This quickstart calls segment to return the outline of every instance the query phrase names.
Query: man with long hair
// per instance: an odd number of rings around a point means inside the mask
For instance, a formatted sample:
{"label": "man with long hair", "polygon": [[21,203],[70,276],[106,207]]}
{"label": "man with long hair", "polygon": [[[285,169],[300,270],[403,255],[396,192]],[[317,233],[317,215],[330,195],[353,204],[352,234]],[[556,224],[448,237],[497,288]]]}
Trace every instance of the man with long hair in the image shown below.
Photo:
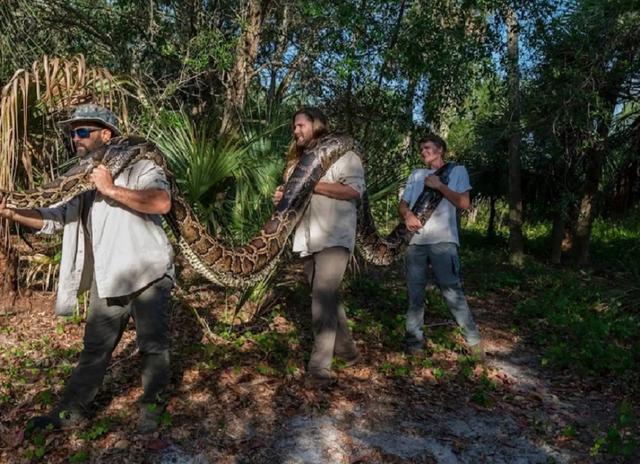
{"label": "man with long hair", "polygon": [[[312,289],[312,326],[314,343],[307,369],[306,386],[330,386],[335,380],[331,370],[333,355],[340,357],[349,365],[355,364],[360,356],[351,336],[344,310],[339,299],[339,289],[349,260],[354,250],[357,218],[357,204],[365,188],[363,167],[360,159],[354,152],[350,151],[341,156],[328,170],[316,185],[309,205],[295,231],[293,250],[304,258],[304,270]],[[292,119],[293,139],[289,152],[285,174],[285,181],[290,176],[302,152],[319,138],[329,133],[327,117],[317,108],[309,107],[297,110]],[[274,195],[274,203],[282,198],[282,187]]]}
{"label": "man with long hair", "polygon": [[[169,380],[169,299],[173,281],[173,252],[162,227],[160,215],[168,212],[171,206],[169,186],[163,170],[149,160],[141,160],[127,167],[115,180],[104,165],[94,168],[89,177],[97,189],[78,196],[58,208],[16,209],[6,207],[6,200],[0,196],[0,216],[34,229],[43,235],[63,231],[62,254],[55,312],[63,316],[72,315],[78,293],[90,289],[90,300],[84,336],[84,346],[78,364],[74,369],[58,403],[49,414],[30,419],[27,432],[37,429],[55,429],[73,425],[82,419],[101,385],[113,352],[132,317],[135,321],[137,342],[142,358],[142,383],[144,392],[141,399],[138,431],[145,434],[156,429],[162,410],[164,393]],[[109,109],[93,104],[84,104],[76,107],[70,119],[61,122],[60,127],[71,137],[76,155],[82,159],[107,143],[113,143],[120,134],[116,117]]]}
{"label": "man with long hair", "polygon": [[[409,354],[422,353],[424,340],[422,327],[424,323],[424,301],[427,278],[427,269],[430,264],[436,278],[437,283],[450,311],[461,328],[471,352],[483,360],[484,355],[480,334],[466,300],[460,281],[460,263],[458,251],[459,243],[456,209],[469,209],[471,187],[466,169],[460,165],[454,166],[450,172],[448,184],[444,183],[434,172],[445,165],[446,142],[441,138],[433,133],[422,138],[419,143],[421,157],[428,169],[415,169],[409,177],[399,205],[399,210],[409,231],[415,232],[407,249],[406,264],[406,273],[409,302],[406,321],[406,349]],[[427,222],[423,225],[413,213],[411,209],[425,187],[437,190],[443,195],[443,199]]]}

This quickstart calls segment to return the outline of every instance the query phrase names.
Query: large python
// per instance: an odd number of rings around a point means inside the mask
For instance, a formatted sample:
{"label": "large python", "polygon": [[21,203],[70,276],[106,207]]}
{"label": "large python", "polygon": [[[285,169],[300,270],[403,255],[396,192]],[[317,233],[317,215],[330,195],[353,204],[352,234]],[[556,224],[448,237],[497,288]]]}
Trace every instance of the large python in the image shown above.
{"label": "large python", "polygon": [[[114,138],[102,147],[94,151],[62,176],[37,189],[23,192],[1,192],[7,197],[9,206],[21,208],[48,207],[63,204],[83,192],[95,189],[94,185],[88,181],[88,175],[95,166],[103,163],[115,178],[128,166],[142,159],[150,159],[164,170],[171,186],[172,208],[165,218],[177,240],[179,247],[195,270],[214,283],[222,286],[245,287],[263,279],[276,264],[288,238],[301,218],[309,203],[315,184],[323,177],[330,165],[348,151],[353,151],[360,156],[360,151],[352,138],[344,135],[329,135],[318,140],[304,152],[284,188],[284,194],[271,217],[257,234],[245,245],[234,247],[227,246],[209,235],[179,191],[177,184],[161,153],[151,142],[135,136]],[[366,260],[378,265],[388,265],[400,256],[412,236],[402,222],[386,237],[380,237],[377,233],[365,193],[360,209],[357,241],[360,252]],[[426,188],[412,210],[424,224],[442,199],[442,195],[437,191]],[[446,184],[450,168],[446,166],[437,172]]]}

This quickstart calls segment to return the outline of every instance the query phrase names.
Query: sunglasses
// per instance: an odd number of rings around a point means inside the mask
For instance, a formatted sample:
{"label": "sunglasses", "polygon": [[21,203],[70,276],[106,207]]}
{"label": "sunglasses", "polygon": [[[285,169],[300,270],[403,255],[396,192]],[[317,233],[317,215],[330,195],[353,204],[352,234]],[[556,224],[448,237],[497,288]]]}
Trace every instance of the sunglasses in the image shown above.
{"label": "sunglasses", "polygon": [[72,139],[76,137],[83,139],[88,138],[92,132],[98,131],[102,129],[103,128],[96,128],[98,127],[93,128],[84,127],[80,128],[74,129],[70,131],[70,135]]}

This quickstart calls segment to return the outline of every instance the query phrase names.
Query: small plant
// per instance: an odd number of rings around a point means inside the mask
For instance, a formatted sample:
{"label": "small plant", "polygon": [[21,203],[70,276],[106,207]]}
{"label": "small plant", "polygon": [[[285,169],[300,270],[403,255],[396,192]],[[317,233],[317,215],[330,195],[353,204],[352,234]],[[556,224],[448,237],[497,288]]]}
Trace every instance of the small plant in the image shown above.
{"label": "small plant", "polygon": [[569,439],[574,438],[577,436],[577,431],[574,425],[567,425],[562,429],[561,434],[564,437]]}
{"label": "small plant", "polygon": [[434,377],[438,380],[440,380],[444,378],[446,374],[445,370],[443,368],[439,367],[435,367],[432,372],[433,372]]}
{"label": "small plant", "polygon": [[597,438],[590,450],[591,456],[596,456],[604,452],[609,454],[622,456],[628,458],[632,456],[637,448],[638,444],[638,438],[633,434],[634,424],[633,410],[631,404],[625,400],[620,405],[618,409],[618,414],[615,423],[609,427],[606,434]]}
{"label": "small plant", "polygon": [[479,379],[479,383],[477,387],[472,395],[471,400],[480,406],[485,407],[489,407],[492,403],[492,399],[490,395],[491,392],[495,391],[497,385],[495,381],[489,378],[486,371],[484,371]]}
{"label": "small plant", "polygon": [[30,437],[31,445],[27,449],[24,454],[25,458],[30,460],[37,461],[42,459],[46,453],[46,443],[43,432],[37,432]]}
{"label": "small plant", "polygon": [[52,390],[44,390],[37,395],[37,402],[43,405],[47,406],[52,404],[53,402],[53,395],[51,391]]}
{"label": "small plant", "polygon": [[99,421],[92,426],[88,431],[81,432],[79,435],[80,438],[86,441],[92,441],[104,435],[109,431],[111,424],[110,418],[104,418]]}
{"label": "small plant", "polygon": [[83,463],[88,461],[89,459],[89,455],[86,450],[81,450],[69,457],[69,462],[72,463]]}
{"label": "small plant", "polygon": [[263,363],[261,363],[256,366],[256,370],[262,375],[267,376],[271,376],[275,374],[275,370],[270,366]]}
{"label": "small plant", "polygon": [[170,427],[172,424],[172,418],[170,414],[166,409],[160,416],[158,422],[159,426],[162,427]]}

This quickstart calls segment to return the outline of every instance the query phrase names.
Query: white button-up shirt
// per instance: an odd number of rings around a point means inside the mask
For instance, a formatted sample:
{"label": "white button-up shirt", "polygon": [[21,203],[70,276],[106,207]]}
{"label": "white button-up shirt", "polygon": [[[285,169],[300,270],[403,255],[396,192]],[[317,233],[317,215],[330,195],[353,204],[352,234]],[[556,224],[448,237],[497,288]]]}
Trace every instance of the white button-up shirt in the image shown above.
{"label": "white button-up shirt", "polygon": [[[342,246],[353,252],[355,244],[357,217],[357,200],[341,200],[333,199],[323,195],[313,194],[308,207],[295,231],[293,248],[293,252],[300,252],[303,257],[333,246]],[[341,183],[351,187],[361,195],[365,191],[364,170],[360,158],[355,152],[349,151],[332,164],[320,181],[331,183]]]}
{"label": "white button-up shirt", "polygon": [[[161,216],[136,212],[97,193],[87,192],[59,207],[51,208],[38,208],[45,222],[39,233],[51,234],[63,229],[62,257],[60,267],[60,274],[55,311],[59,315],[70,315],[75,307],[78,293],[89,289],[93,278],[95,279],[99,298],[103,298],[129,295],[167,274],[173,278],[173,251],[162,226]],[[115,185],[135,190],[158,189],[171,190],[163,170],[150,160],[141,160],[125,169],[114,181]],[[82,219],[83,212],[87,216],[85,225]]]}

